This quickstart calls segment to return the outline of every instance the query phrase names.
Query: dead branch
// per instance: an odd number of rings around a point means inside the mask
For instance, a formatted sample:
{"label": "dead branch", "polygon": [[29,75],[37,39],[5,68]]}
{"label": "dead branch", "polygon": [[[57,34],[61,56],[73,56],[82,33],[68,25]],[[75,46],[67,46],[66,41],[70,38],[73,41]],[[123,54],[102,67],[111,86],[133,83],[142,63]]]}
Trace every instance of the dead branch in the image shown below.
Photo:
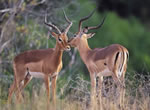
{"label": "dead branch", "polygon": [[10,27],[11,22],[13,21],[16,14],[17,13],[18,13],[24,1],[25,0],[21,0],[17,2],[15,6],[11,9],[12,11],[12,12],[9,18],[4,25],[1,31],[0,40],[0,54],[2,52],[5,47],[7,47],[7,46],[11,40],[9,39],[7,39],[7,40],[3,42],[3,39],[5,34],[4,33],[8,31],[7,29],[9,25]]}

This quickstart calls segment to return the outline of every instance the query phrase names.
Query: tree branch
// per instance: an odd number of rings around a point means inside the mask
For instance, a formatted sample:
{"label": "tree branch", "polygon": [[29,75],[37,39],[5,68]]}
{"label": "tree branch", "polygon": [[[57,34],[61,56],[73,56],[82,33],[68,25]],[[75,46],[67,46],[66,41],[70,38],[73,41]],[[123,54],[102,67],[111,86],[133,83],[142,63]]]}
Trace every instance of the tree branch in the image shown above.
{"label": "tree branch", "polygon": [[[10,11],[10,9],[12,10],[12,12],[8,20],[6,21],[6,23],[4,24],[3,28],[2,28],[1,35],[0,35],[0,54],[6,46],[7,47],[7,46],[11,40],[9,40],[4,43],[2,42],[4,37],[4,34],[7,31],[7,28],[9,25],[13,20],[17,12],[17,14],[22,6],[22,4],[23,4],[24,0],[21,0],[17,2],[16,5],[12,9],[11,8],[9,8],[9,11]],[[8,9],[6,9],[5,11],[8,11]],[[4,10],[3,10],[4,11]]]}

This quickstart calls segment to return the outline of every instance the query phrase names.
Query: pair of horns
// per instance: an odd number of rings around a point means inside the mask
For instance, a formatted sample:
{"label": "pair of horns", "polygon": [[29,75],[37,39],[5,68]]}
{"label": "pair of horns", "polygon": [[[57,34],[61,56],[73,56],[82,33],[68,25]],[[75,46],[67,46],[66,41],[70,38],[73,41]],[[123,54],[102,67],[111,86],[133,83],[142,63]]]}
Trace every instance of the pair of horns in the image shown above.
{"label": "pair of horns", "polygon": [[[82,27],[82,22],[87,20],[94,14],[95,10],[93,10],[89,15],[85,17],[80,19],[79,24],[78,34],[80,31],[81,33]],[[86,31],[100,28],[104,23],[106,16],[105,16],[102,21],[101,23],[96,26],[95,26],[87,27],[89,26],[83,27],[87,30]]]}
{"label": "pair of horns", "polygon": [[[60,35],[62,33],[58,27],[53,24],[47,22],[47,12],[45,18],[44,22],[47,26],[51,27],[57,30],[57,31]],[[64,16],[66,20],[69,24],[64,32],[66,34],[67,34],[71,26],[72,26],[72,22],[70,21],[66,15],[65,11],[63,9]]]}
{"label": "pair of horns", "polygon": [[[82,22],[87,20],[88,19],[94,14],[95,10],[93,10],[89,15],[85,17],[80,19],[79,24],[78,34],[82,29]],[[57,30],[60,35],[62,33],[58,27],[52,24],[47,22],[47,14],[46,14],[44,23],[48,26],[49,26]],[[97,29],[101,27],[104,23],[106,16],[105,16],[100,24],[96,25],[98,26],[84,27],[88,30],[86,31],[90,30]],[[66,20],[69,24],[64,32],[66,34],[67,34],[69,30],[72,25],[72,23],[68,18],[66,15],[65,11],[63,9],[64,16]]]}

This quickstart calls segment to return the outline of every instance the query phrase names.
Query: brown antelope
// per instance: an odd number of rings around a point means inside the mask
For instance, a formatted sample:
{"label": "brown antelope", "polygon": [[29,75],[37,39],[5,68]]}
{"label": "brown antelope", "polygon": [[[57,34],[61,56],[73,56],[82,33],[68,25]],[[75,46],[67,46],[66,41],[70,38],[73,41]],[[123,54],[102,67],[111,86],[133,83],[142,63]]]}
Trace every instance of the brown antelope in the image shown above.
{"label": "brown antelope", "polygon": [[74,37],[69,40],[69,45],[78,49],[80,55],[90,74],[91,84],[91,96],[94,96],[96,93],[96,78],[99,77],[98,85],[99,91],[98,95],[101,94],[100,92],[102,84],[103,78],[103,76],[112,76],[113,80],[115,81],[117,85],[119,85],[123,86],[123,81],[125,74],[127,66],[127,60],[129,55],[128,50],[124,47],[118,44],[113,44],[104,48],[98,48],[92,49],[89,47],[87,39],[93,37],[95,33],[88,33],[89,30],[92,30],[100,28],[104,22],[105,18],[103,20],[98,26],[88,27],[87,26],[83,28],[82,27],[82,22],[88,19],[93,15],[94,11],[91,14],[86,17],[82,18],[79,22],[79,27],[78,31],[75,35]]}
{"label": "brown antelope", "polygon": [[63,64],[62,63],[62,59],[63,51],[65,50],[69,51],[70,50],[70,46],[68,44],[68,39],[67,34],[72,24],[71,20],[70,22],[64,11],[64,15],[66,20],[69,24],[65,30],[64,32],[61,32],[59,28],[53,24],[47,22],[47,16],[45,16],[45,21],[44,23],[49,27],[56,30],[59,33],[51,32],[51,34],[55,37],[56,41],[56,45],[55,48],[44,49],[32,50],[27,51],[20,54],[15,57],[13,62],[14,78],[13,84],[11,86],[9,90],[8,101],[8,103],[11,99],[13,92],[17,90],[16,96],[17,95],[19,94],[18,99],[21,95],[21,91],[29,82],[32,78],[32,77],[39,78],[43,78],[45,83],[48,99],[48,103],[49,103],[50,95],[50,84],[49,80],[50,76],[52,78],[52,82],[51,87],[52,85],[52,92],[53,100],[54,104],[55,102],[56,82],[58,73],[59,73],[62,68]]}

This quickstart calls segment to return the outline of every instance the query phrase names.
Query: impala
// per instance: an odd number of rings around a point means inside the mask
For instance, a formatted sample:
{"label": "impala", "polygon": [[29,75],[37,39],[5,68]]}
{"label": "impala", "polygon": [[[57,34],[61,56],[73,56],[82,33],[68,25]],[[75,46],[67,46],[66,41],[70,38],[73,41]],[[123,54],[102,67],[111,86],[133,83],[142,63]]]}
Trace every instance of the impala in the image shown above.
{"label": "impala", "polygon": [[92,49],[89,47],[87,39],[93,37],[95,33],[88,33],[89,30],[92,30],[100,28],[103,25],[105,18],[103,20],[99,25],[90,27],[85,26],[87,27],[82,28],[82,22],[88,19],[93,15],[94,11],[93,12],[88,15],[88,16],[81,19],[80,19],[79,23],[79,27],[78,31],[74,36],[74,37],[69,40],[69,43],[71,47],[76,47],[79,52],[80,55],[90,74],[91,84],[91,99],[96,93],[96,78],[99,77],[98,85],[99,91],[98,95],[102,93],[100,92],[101,88],[103,79],[103,76],[112,76],[113,80],[115,81],[117,85],[122,86],[123,86],[124,81],[123,81],[125,74],[127,66],[127,60],[129,55],[128,50],[124,47],[118,44],[113,44],[104,48],[98,48]]}
{"label": "impala", "polygon": [[61,32],[59,28],[53,24],[47,22],[47,16],[45,16],[45,20],[44,23],[50,28],[54,29],[59,33],[51,32],[51,33],[54,38],[55,36],[56,42],[55,48],[44,49],[32,50],[27,51],[20,54],[15,57],[13,61],[14,79],[13,83],[9,89],[8,102],[10,101],[13,93],[14,92],[16,91],[16,95],[18,95],[18,99],[20,99],[21,95],[21,91],[29,82],[32,78],[32,77],[39,78],[43,78],[46,87],[48,103],[49,103],[50,95],[50,79],[48,78],[52,78],[52,82],[51,87],[52,85],[52,90],[53,102],[55,103],[56,82],[58,74],[62,68],[62,59],[63,51],[65,50],[69,51],[70,50],[70,46],[68,44],[68,39],[67,34],[72,24],[71,20],[70,22],[64,11],[64,15],[66,20],[69,24],[65,30],[64,32]]}

